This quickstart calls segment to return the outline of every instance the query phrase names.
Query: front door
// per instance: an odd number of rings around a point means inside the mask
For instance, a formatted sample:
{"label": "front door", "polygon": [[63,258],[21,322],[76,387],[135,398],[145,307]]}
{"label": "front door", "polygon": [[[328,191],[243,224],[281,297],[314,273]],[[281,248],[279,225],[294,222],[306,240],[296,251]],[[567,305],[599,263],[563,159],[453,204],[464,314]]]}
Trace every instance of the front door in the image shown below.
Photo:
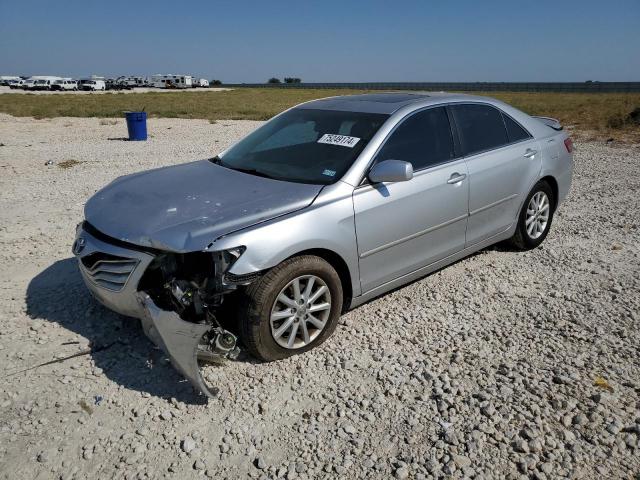
{"label": "front door", "polygon": [[355,189],[353,196],[361,282],[363,293],[462,250],[465,244],[465,235],[468,213],[468,174],[465,160],[456,157],[448,116],[444,106],[426,109],[410,115],[393,131],[376,156],[374,163],[391,159],[411,162],[415,171],[413,180],[402,182],[363,185]]}

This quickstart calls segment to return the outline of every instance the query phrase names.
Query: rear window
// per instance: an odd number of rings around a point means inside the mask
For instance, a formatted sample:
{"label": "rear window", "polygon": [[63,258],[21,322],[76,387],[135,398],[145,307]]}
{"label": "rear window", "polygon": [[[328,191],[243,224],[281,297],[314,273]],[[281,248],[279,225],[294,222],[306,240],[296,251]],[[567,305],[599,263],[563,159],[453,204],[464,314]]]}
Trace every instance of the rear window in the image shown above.
{"label": "rear window", "polygon": [[507,135],[507,131],[501,113],[498,109],[487,105],[473,104],[466,105],[456,105],[452,106],[453,113],[461,138],[465,155],[469,155],[496,148],[510,143]]}
{"label": "rear window", "polygon": [[504,120],[507,131],[508,136],[510,143],[521,141],[532,137],[523,127],[510,117],[503,113],[502,115]]}

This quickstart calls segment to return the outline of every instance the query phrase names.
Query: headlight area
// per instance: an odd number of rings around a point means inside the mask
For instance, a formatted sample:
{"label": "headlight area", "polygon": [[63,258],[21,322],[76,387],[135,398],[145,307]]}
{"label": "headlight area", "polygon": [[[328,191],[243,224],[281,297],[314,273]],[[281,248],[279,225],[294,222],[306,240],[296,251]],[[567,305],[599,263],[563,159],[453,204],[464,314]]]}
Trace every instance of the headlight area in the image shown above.
{"label": "headlight area", "polygon": [[215,310],[222,304],[224,296],[232,292],[242,285],[246,285],[257,278],[258,274],[238,276],[229,274],[228,271],[246,249],[243,245],[232,249],[213,252],[194,252],[185,254],[169,253],[161,253],[150,264],[139,283],[138,290],[146,292],[160,308],[175,311],[183,320],[195,322],[208,321],[215,323]]}
{"label": "headlight area", "polygon": [[138,300],[145,310],[141,322],[146,335],[169,355],[173,364],[193,385],[207,396],[212,397],[217,393],[218,389],[207,384],[201,370],[202,363],[218,363],[226,358],[235,359],[240,352],[235,335],[221,326],[216,316],[225,296],[258,277],[254,274],[250,276],[227,276],[228,270],[244,251],[246,247],[239,247],[228,250],[215,252],[196,252],[184,254],[168,253],[159,253],[148,267],[138,285]]}

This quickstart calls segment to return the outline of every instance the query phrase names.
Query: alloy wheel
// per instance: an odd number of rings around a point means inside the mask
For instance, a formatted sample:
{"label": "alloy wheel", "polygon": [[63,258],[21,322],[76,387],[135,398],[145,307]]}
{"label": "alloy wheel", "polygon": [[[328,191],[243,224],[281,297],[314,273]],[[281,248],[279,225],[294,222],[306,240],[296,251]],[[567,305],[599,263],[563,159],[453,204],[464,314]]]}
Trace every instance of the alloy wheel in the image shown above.
{"label": "alloy wheel", "polygon": [[297,349],[307,346],[316,339],[325,328],[331,312],[331,295],[328,286],[320,277],[313,275],[303,275],[292,280],[280,291],[271,309],[270,320],[271,333],[276,343],[280,346],[287,349]]}
{"label": "alloy wheel", "polygon": [[532,196],[527,207],[525,222],[526,230],[529,237],[534,240],[540,237],[544,233],[548,223],[549,218],[550,204],[549,199],[545,192],[539,191]]}

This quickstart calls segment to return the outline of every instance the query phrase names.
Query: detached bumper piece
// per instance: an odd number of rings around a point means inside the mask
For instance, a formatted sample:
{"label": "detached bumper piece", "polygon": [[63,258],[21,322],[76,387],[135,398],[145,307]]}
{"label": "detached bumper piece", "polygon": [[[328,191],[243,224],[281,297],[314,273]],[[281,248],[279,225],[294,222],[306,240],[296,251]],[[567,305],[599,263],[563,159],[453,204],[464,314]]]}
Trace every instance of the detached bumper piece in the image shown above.
{"label": "detached bumper piece", "polygon": [[138,292],[138,299],[144,310],[144,315],[141,321],[144,331],[148,338],[168,355],[175,368],[197,389],[210,398],[215,397],[219,391],[216,387],[211,387],[206,384],[200,369],[200,362],[219,362],[225,359],[236,359],[239,353],[239,349],[236,345],[236,337],[231,333],[221,328],[205,323],[195,323],[184,321],[177,313],[159,308],[146,292]]}

